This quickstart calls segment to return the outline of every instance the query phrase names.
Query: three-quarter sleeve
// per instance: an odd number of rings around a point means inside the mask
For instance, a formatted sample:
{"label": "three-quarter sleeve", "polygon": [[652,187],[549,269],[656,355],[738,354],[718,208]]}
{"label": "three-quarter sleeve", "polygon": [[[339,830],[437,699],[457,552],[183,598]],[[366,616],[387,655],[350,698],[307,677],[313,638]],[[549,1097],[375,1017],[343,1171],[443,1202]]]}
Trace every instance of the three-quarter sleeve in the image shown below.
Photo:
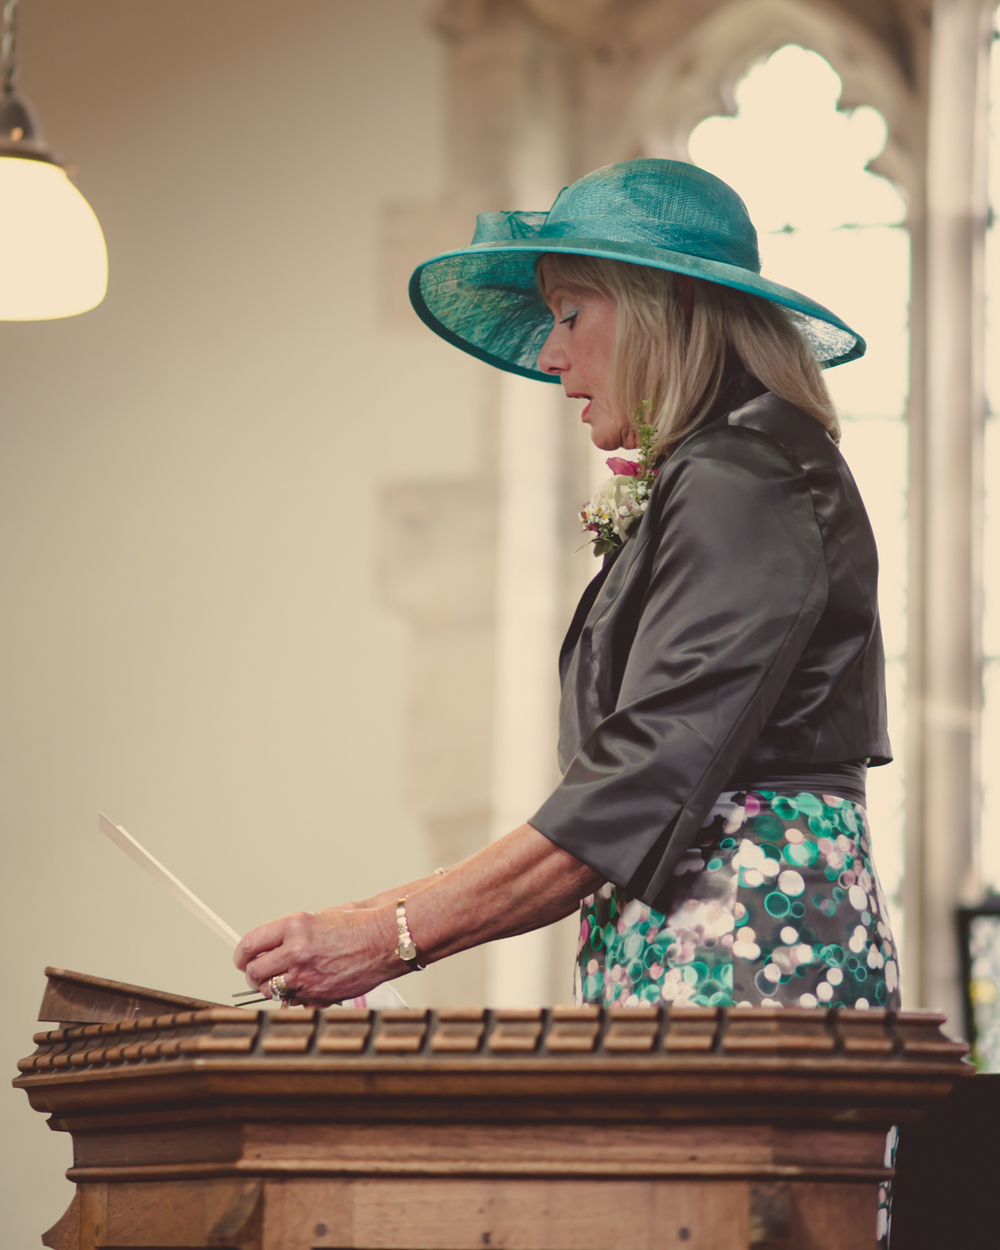
{"label": "three-quarter sleeve", "polygon": [[[544,835],[636,897],[654,906],[664,896],[674,869],[719,794],[754,745],[823,611],[828,591],[823,541],[804,473],[777,444],[759,433],[725,427],[684,447],[665,467],[635,542],[638,549],[619,585],[606,584],[589,617],[586,650],[595,666],[604,648],[621,677],[611,705],[576,751],[559,786],[529,822]],[[577,672],[569,681],[587,681],[587,672]]]}

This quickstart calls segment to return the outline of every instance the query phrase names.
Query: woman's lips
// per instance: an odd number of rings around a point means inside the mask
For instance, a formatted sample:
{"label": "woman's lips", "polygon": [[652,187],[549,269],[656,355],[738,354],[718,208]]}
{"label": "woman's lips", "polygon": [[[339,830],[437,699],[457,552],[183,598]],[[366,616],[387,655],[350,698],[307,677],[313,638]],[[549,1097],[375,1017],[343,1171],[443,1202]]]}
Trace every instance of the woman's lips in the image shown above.
{"label": "woman's lips", "polygon": [[593,397],[588,394],[578,392],[574,393],[568,392],[566,394],[567,398],[576,399],[585,399],[587,402],[580,414],[581,421],[585,421],[591,405]]}

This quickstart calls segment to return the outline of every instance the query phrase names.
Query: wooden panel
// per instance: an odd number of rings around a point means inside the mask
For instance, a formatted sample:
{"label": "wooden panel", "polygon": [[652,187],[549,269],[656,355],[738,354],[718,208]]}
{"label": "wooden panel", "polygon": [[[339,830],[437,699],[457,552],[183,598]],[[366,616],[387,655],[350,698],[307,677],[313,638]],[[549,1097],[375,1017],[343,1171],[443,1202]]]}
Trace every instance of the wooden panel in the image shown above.
{"label": "wooden panel", "polygon": [[[861,1174],[881,1179],[884,1133],[878,1130],[844,1132],[768,1125],[644,1124],[602,1124],[400,1123],[356,1123],[299,1125],[249,1124],[244,1128],[246,1163],[265,1170],[271,1164],[306,1172],[325,1165],[332,1171],[454,1174],[589,1175],[595,1177],[679,1175],[704,1176],[824,1176],[853,1178]],[[581,1150],[580,1142],[592,1139],[601,1148]]]}
{"label": "wooden panel", "polygon": [[193,1160],[201,1162],[236,1162],[244,1153],[244,1126],[232,1122],[194,1125],[177,1124],[158,1126],[156,1131],[142,1130],[125,1133],[102,1132],[77,1134],[74,1140],[74,1164],[78,1167],[101,1167],[126,1162],[132,1166],[171,1163]]}
{"label": "wooden panel", "polygon": [[82,1209],[87,1213],[85,1237],[81,1237],[81,1250],[195,1250],[204,1247],[229,1247],[241,1250],[262,1250],[263,1187],[260,1181],[177,1181],[152,1184],[133,1183],[82,1187]]}
{"label": "wooden panel", "polygon": [[749,1250],[794,1250],[791,1238],[791,1206],[790,1191],[792,1186],[787,1183],[756,1183],[750,1185],[749,1222]]}
{"label": "wooden panel", "polygon": [[[476,1180],[295,1180],[266,1182],[185,1182],[84,1186],[81,1193],[80,1250],[185,1250],[211,1246],[255,1250],[515,1250],[866,1250],[874,1244],[876,1200],[873,1186],[818,1184],[751,1184],[735,1182]],[[63,1243],[67,1250],[77,1250],[75,1241]]]}
{"label": "wooden panel", "polygon": [[[790,1192],[791,1250],[867,1250],[875,1246],[877,1203],[877,1189],[870,1185],[837,1185],[815,1183],[792,1186]],[[942,1245],[941,1250],[953,1250]]]}
{"label": "wooden panel", "polygon": [[107,1245],[107,1207],[108,1185],[103,1184],[81,1186],[78,1190],[81,1199],[80,1212],[80,1250],[93,1250]]}
{"label": "wooden panel", "polygon": [[324,1250],[331,1247],[351,1247],[354,1243],[353,1199],[356,1182],[336,1179],[312,1180],[291,1179],[266,1182],[263,1224],[263,1242],[265,1250]]}
{"label": "wooden panel", "polygon": [[469,1181],[398,1182],[362,1180],[353,1183],[289,1181],[268,1189],[264,1250],[456,1250],[664,1250],[747,1250],[749,1233],[748,1190],[744,1183],[685,1184],[632,1181],[609,1182]]}

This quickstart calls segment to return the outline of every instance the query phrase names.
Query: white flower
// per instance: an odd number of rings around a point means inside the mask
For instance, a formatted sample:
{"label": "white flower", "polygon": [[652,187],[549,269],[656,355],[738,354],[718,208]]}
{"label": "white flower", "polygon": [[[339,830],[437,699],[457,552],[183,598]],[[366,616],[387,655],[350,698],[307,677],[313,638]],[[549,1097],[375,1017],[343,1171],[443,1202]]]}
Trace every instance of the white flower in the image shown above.
{"label": "white flower", "polygon": [[608,524],[618,538],[624,541],[633,525],[644,513],[647,505],[645,500],[641,501],[635,497],[636,478],[624,475],[613,475],[598,487],[591,502],[584,510],[585,517],[589,512],[589,518],[600,523]]}

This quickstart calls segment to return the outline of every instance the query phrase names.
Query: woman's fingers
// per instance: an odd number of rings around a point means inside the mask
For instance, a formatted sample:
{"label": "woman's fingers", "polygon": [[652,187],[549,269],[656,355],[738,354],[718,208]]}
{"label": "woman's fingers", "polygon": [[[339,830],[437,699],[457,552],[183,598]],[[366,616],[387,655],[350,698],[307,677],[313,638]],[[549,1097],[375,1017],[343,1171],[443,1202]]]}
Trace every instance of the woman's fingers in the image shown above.
{"label": "woman's fingers", "polygon": [[258,927],[243,938],[237,956],[237,967],[241,962],[249,984],[256,987],[264,985],[273,976],[284,975],[288,989],[296,989],[303,985],[310,966],[319,954],[320,927],[312,913],[295,913]]}
{"label": "woman's fingers", "polygon": [[247,971],[249,963],[265,952],[273,950],[279,947],[290,938],[301,936],[309,917],[308,913],[294,913],[257,927],[246,934],[239,942],[234,953],[234,962],[241,971]]}
{"label": "woman's fingers", "polygon": [[274,950],[266,952],[253,960],[247,965],[245,971],[248,983],[255,988],[262,986],[274,976],[284,973],[289,988],[295,988],[295,982],[289,974],[289,957],[282,946]]}

